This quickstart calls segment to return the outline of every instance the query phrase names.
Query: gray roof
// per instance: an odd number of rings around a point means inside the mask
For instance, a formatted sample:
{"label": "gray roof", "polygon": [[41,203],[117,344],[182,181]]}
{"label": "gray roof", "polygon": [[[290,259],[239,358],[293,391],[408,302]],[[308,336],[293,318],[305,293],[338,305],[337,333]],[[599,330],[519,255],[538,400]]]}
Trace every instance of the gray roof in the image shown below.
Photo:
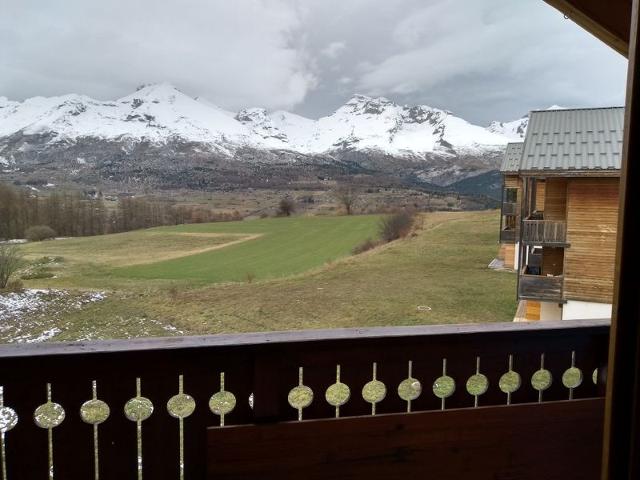
{"label": "gray roof", "polygon": [[566,171],[604,170],[619,170],[621,166],[624,114],[624,107],[554,110],[535,111],[531,112],[525,140],[520,170],[525,171],[547,170]]}
{"label": "gray roof", "polygon": [[509,143],[506,148],[505,154],[500,168],[500,171],[504,173],[513,172],[517,172],[520,170],[520,166],[523,150],[524,142],[519,142],[517,143]]}

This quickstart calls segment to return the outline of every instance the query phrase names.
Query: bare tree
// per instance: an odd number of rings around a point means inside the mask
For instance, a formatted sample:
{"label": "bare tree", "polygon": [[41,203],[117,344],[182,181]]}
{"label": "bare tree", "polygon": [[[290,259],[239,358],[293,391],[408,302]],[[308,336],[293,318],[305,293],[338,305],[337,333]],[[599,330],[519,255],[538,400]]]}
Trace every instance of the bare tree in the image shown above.
{"label": "bare tree", "polygon": [[285,197],[280,200],[278,207],[278,215],[283,216],[290,216],[295,210],[295,204],[293,200],[289,197]]}
{"label": "bare tree", "polygon": [[344,208],[347,215],[352,215],[354,206],[356,204],[360,196],[360,191],[354,187],[350,185],[344,185],[335,189],[333,193],[336,199]]}
{"label": "bare tree", "polygon": [[19,251],[17,246],[4,243],[6,244],[0,244],[0,289],[6,288],[10,278],[19,268],[22,262],[22,256]]}

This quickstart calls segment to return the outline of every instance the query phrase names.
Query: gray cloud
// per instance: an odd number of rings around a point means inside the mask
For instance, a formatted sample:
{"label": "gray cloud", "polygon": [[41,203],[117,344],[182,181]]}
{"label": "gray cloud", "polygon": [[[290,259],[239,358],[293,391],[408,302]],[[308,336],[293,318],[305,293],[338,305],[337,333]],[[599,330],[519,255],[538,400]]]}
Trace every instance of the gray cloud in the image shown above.
{"label": "gray cloud", "polygon": [[622,104],[626,61],[540,0],[351,0],[247,0],[230,2],[201,0],[111,0],[107,2],[72,0],[57,2],[6,0],[0,20],[0,94],[14,99],[77,92],[104,99],[126,95],[141,83],[168,81],[193,96],[202,96],[230,110],[250,106],[289,109],[313,117],[330,113],[355,92],[386,96],[402,103],[422,103],[449,109],[473,122],[486,123],[494,119],[509,120],[520,116],[529,110],[555,104],[575,106]]}

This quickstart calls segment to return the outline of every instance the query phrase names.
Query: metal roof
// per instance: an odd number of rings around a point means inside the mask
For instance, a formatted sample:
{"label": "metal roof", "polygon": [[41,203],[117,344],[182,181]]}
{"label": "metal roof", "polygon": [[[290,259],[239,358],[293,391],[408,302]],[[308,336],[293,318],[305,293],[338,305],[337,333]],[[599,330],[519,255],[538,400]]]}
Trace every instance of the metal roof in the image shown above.
{"label": "metal roof", "polygon": [[604,108],[553,110],[535,111],[531,112],[525,140],[520,170],[525,171],[553,170],[558,171],[615,170],[621,169],[621,158],[623,135],[624,107]]}
{"label": "metal roof", "polygon": [[520,170],[520,166],[523,150],[524,142],[518,142],[516,143],[511,143],[507,144],[506,151],[499,171],[506,173],[511,172],[517,172]]}

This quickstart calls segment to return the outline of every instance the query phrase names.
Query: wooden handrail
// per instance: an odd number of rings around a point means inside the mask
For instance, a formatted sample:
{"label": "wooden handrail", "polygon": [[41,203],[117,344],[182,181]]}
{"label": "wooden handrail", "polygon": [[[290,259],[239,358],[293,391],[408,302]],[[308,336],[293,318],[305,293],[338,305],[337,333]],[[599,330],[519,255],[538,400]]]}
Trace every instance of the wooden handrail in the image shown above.
{"label": "wooden handrail", "polygon": [[[111,415],[99,426],[101,479],[133,478],[137,467],[137,425],[123,411],[125,404],[137,398],[131,418],[144,418],[149,399],[154,408],[150,416],[140,421],[144,476],[159,480],[178,477],[179,453],[179,419],[167,413],[167,401],[179,393],[179,383],[195,404],[193,413],[183,419],[183,449],[186,478],[205,478],[205,428],[221,425],[222,416],[212,413],[210,401],[218,413],[225,412],[224,425],[255,424],[314,419],[371,415],[372,407],[362,396],[363,387],[372,380],[375,362],[376,378],[386,386],[386,395],[376,406],[376,414],[474,407],[475,398],[466,389],[467,380],[479,370],[489,381],[489,389],[477,399],[482,406],[538,402],[540,393],[531,387],[531,376],[540,368],[541,354],[555,381],[544,393],[544,401],[568,399],[569,391],[559,379],[571,365],[572,353],[586,380],[572,394],[572,398],[592,398],[600,395],[603,386],[590,381],[593,370],[605,366],[609,323],[601,320],[528,324],[500,323],[495,324],[368,328],[104,341],[0,346],[0,384],[3,388],[3,408],[12,408],[20,419],[14,428],[5,433],[7,478],[33,479],[45,477],[49,467],[47,431],[33,423],[34,411],[49,398],[67,414],[60,425],[52,427],[55,478],[90,478],[94,469],[93,430],[79,415],[80,406],[91,399],[94,380],[96,397],[110,406]],[[336,383],[339,365],[340,382],[351,389],[347,401],[337,409],[324,398],[329,386]],[[313,392],[313,401],[300,411],[288,404],[292,389],[303,384]],[[458,387],[444,401],[431,390],[435,380],[443,375],[443,368]],[[509,395],[499,389],[499,382],[510,366],[522,377],[521,387]],[[409,402],[399,396],[398,388],[410,376],[407,388],[417,397]]]}

